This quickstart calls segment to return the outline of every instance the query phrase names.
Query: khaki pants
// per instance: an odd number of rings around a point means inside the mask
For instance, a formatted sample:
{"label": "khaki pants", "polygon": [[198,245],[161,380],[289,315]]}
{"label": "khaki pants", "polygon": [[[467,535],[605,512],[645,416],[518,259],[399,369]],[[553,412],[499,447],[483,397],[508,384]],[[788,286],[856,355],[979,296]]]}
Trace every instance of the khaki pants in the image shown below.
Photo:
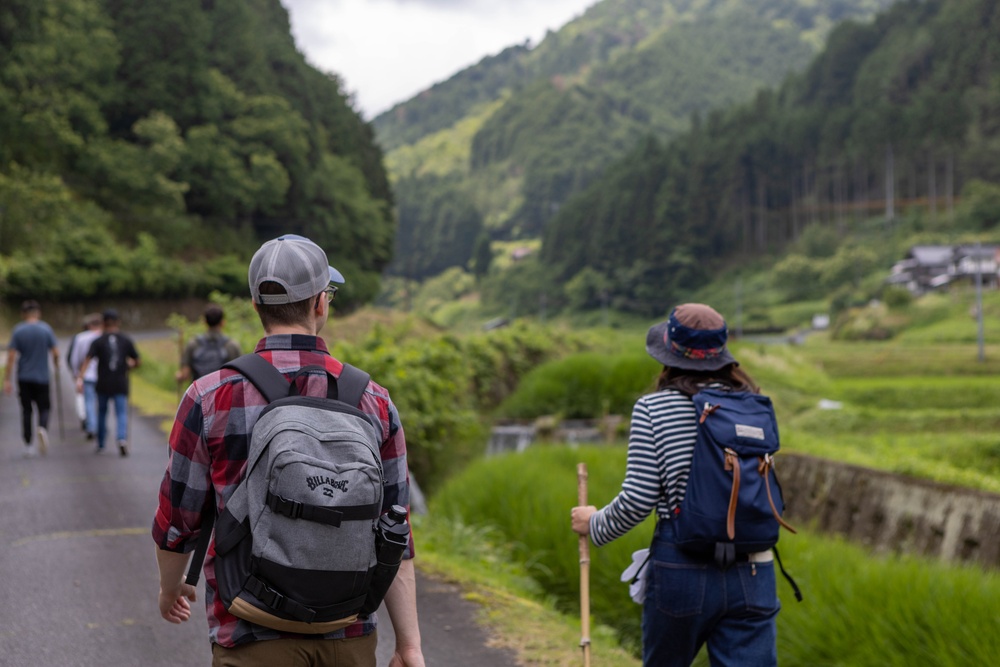
{"label": "khaki pants", "polygon": [[327,640],[294,638],[252,642],[232,648],[226,648],[216,644],[212,645],[213,657],[212,667],[376,667],[377,631],[369,635],[355,638]]}

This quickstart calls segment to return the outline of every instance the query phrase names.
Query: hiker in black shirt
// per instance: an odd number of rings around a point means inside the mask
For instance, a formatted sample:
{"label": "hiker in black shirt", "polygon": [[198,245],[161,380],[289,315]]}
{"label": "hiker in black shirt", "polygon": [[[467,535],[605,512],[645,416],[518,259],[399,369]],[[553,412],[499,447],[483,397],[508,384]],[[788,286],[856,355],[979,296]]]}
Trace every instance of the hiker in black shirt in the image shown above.
{"label": "hiker in black shirt", "polygon": [[[103,313],[104,333],[92,343],[82,367],[86,368],[92,358],[97,360],[97,381],[96,385],[98,402],[97,453],[103,453],[107,432],[108,403],[113,400],[115,405],[117,443],[121,456],[128,456],[128,416],[129,370],[139,366],[139,356],[131,339],[120,331],[120,318],[116,310],[110,309]],[[77,375],[77,384],[82,387],[83,375]]]}

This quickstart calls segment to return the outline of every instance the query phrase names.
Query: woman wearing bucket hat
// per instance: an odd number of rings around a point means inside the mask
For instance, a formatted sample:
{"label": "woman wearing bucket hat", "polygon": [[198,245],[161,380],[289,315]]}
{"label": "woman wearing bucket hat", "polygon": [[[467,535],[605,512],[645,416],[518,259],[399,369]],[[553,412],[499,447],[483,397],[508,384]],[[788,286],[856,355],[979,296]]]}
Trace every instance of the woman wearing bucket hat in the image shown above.
{"label": "woman wearing bucket hat", "polygon": [[[682,304],[673,310],[667,320],[648,329],[646,351],[663,365],[655,392],[639,398],[633,409],[623,490],[605,507],[581,506],[572,509],[572,529],[600,546],[625,534],[656,510],[658,522],[651,547],[650,566],[640,575],[647,584],[643,597],[643,665],[659,667],[690,666],[703,644],[707,644],[712,666],[776,666],[776,616],[779,609],[771,551],[755,554],[725,570],[710,557],[694,556],[673,545],[670,518],[677,510],[686,491],[697,431],[696,412],[691,396],[707,386],[758,393],[758,388],[727,349],[727,326],[721,314],[705,304]],[[754,586],[744,586],[743,580],[752,574]]]}

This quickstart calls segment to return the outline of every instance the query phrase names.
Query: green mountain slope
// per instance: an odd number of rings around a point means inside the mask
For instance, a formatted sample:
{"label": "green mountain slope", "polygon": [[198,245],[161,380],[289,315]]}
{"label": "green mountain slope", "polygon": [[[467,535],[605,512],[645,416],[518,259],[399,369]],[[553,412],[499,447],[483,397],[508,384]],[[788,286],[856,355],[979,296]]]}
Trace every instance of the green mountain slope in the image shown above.
{"label": "green mountain slope", "polygon": [[[0,254],[0,296],[48,298],[206,294],[212,288],[244,290],[246,256],[262,238],[284,231],[306,234],[337,253],[336,261],[350,280],[344,291],[347,303],[369,300],[377,293],[380,272],[390,258],[394,228],[389,184],[372,130],[352,108],[337,79],[309,67],[291,39],[288,14],[278,0],[6,0],[0,7]],[[216,259],[186,264],[180,258]]]}
{"label": "green mountain slope", "polygon": [[[389,148],[388,161],[394,178],[408,178],[410,194],[427,199],[439,198],[440,177],[450,173],[450,191],[460,190],[479,209],[486,231],[494,238],[537,238],[572,195],[591,184],[610,162],[625,154],[646,134],[666,139],[688,128],[692,115],[749,98],[759,87],[779,83],[789,71],[803,69],[833,22],[847,16],[865,16],[888,1],[866,0],[814,3],[803,0],[765,0],[749,4],[732,0],[604,0],[557,32],[549,34],[536,48],[517,47],[484,61],[375,119],[379,141]],[[434,224],[434,210],[425,208],[426,217],[400,214],[400,228],[412,228],[411,237],[427,237]],[[435,258],[420,265],[464,265],[470,257],[434,242]],[[428,276],[396,264],[395,271],[417,279]],[[469,157],[468,162],[440,160],[440,154]],[[414,249],[400,244],[400,257]]]}
{"label": "green mountain slope", "polygon": [[[904,226],[925,232],[925,242],[954,242],[964,233],[996,232],[1000,216],[1000,106],[1000,7],[992,0],[912,0],[895,6],[871,23],[844,23],[831,34],[828,47],[806,70],[777,89],[761,91],[752,102],[709,114],[705,121],[668,143],[651,140],[608,168],[594,184],[562,208],[547,227],[540,256],[547,285],[571,285],[593,307],[602,296],[623,309],[653,314],[711,279],[718,271],[791,247],[793,252],[773,268],[775,281],[791,298],[814,299],[856,288],[878,263],[888,267]],[[837,248],[838,240],[867,225],[871,227],[866,242]],[[810,238],[823,237],[823,252],[809,252]],[[905,221],[894,222],[905,211]]]}

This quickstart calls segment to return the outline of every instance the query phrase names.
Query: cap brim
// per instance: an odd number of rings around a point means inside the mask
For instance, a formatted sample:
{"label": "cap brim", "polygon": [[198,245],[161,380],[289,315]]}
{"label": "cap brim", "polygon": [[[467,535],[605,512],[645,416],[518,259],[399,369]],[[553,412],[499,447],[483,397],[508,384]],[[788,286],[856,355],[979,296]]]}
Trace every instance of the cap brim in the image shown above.
{"label": "cap brim", "polygon": [[333,267],[329,265],[329,282],[333,283],[344,284],[345,280],[341,273]]}

